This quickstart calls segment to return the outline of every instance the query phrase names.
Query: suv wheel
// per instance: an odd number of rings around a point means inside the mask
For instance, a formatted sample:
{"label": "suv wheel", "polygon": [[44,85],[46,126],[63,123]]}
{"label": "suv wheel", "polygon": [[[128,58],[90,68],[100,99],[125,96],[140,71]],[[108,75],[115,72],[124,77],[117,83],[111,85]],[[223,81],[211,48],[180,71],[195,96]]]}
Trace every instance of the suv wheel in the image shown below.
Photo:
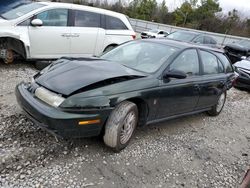
{"label": "suv wheel", "polygon": [[4,63],[9,64],[13,63],[14,61],[14,54],[13,50],[9,49],[6,49],[5,52],[5,57],[3,58],[4,62]]}
{"label": "suv wheel", "polygon": [[113,149],[118,152],[126,147],[131,139],[132,136],[136,127],[138,120],[138,111],[137,107],[134,103],[127,101],[123,101],[125,102],[120,103],[112,112],[106,124],[105,129],[104,140],[105,144]]}

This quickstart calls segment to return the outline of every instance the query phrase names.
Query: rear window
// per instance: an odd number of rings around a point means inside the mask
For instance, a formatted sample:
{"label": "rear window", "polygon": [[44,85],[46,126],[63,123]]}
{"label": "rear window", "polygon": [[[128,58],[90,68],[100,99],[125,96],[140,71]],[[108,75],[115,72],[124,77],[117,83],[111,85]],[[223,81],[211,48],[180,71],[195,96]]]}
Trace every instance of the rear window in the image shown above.
{"label": "rear window", "polygon": [[233,68],[230,62],[226,56],[224,54],[220,53],[216,53],[216,55],[217,55],[224,66],[226,73],[228,73],[233,72]]}
{"label": "rear window", "polygon": [[119,19],[111,16],[106,16],[106,29],[115,30],[128,30],[127,26]]}
{"label": "rear window", "polygon": [[75,13],[75,21],[74,26],[79,27],[100,27],[101,23],[101,15],[96,13],[85,11],[76,10]]}

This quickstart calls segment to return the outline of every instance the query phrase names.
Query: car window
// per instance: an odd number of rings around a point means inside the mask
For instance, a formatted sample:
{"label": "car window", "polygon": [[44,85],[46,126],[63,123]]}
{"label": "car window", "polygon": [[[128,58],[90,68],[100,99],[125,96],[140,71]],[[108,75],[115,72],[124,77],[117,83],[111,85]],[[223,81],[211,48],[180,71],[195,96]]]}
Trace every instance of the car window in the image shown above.
{"label": "car window", "polygon": [[75,12],[75,21],[74,26],[79,27],[100,27],[101,21],[100,21],[101,19],[101,15],[99,14],[85,11],[81,11],[77,10]]}
{"label": "car window", "polygon": [[128,29],[126,25],[119,19],[111,16],[106,16],[106,29],[115,30],[126,30]]}
{"label": "car window", "polygon": [[18,24],[18,26],[29,26],[31,21],[31,18],[28,19]]}
{"label": "car window", "polygon": [[233,68],[230,62],[227,57],[223,54],[221,53],[217,53],[217,55],[223,64],[225,69],[225,72],[228,73],[233,72]]}
{"label": "car window", "polygon": [[182,72],[184,72],[189,76],[199,75],[199,61],[197,51],[194,49],[190,49],[192,50],[187,50],[181,53],[174,61],[169,67],[170,72],[172,70],[184,71]]}
{"label": "car window", "polygon": [[152,73],[158,70],[166,61],[169,57],[179,49],[171,46],[156,43],[143,41],[132,41],[119,46],[112,50],[102,55],[100,58],[119,63],[127,67],[140,71],[148,73]]}
{"label": "car window", "polygon": [[177,40],[187,42],[193,41],[192,40],[198,35],[194,33],[185,32],[177,31],[175,32],[174,32],[168,35],[167,38],[174,39],[172,40]]}
{"label": "car window", "polygon": [[163,33],[165,32],[161,31],[157,34],[165,34]]}
{"label": "car window", "polygon": [[48,10],[41,13],[36,16],[36,18],[42,20],[43,22],[43,26],[67,26],[68,18],[68,10],[66,9],[51,9],[53,10]]}
{"label": "car window", "polygon": [[203,68],[204,74],[216,74],[220,72],[219,69],[218,60],[216,56],[211,53],[204,51],[200,51],[201,57],[203,64]]}
{"label": "car window", "polygon": [[217,44],[217,42],[211,37],[205,36],[205,44]]}
{"label": "car window", "polygon": [[193,42],[203,44],[204,42],[204,37],[200,36],[201,37],[197,37],[196,40],[195,38]]}
{"label": "car window", "polygon": [[222,64],[219,59],[217,59],[218,67],[218,71],[219,73],[223,73],[224,72],[224,68]]}

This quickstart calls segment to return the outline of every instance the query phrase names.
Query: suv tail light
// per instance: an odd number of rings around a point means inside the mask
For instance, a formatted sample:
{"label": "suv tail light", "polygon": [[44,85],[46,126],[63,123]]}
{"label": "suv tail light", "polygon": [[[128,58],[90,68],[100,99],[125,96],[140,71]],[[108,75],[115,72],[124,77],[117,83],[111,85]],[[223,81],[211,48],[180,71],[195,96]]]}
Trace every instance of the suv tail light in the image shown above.
{"label": "suv tail light", "polygon": [[136,35],[134,35],[136,34],[132,35],[133,40],[137,39],[136,38]]}

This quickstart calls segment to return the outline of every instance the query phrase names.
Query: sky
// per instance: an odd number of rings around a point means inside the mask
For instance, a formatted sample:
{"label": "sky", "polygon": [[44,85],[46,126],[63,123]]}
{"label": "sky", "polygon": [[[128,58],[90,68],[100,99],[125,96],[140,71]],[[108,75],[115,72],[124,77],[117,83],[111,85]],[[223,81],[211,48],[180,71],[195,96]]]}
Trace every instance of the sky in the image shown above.
{"label": "sky", "polygon": [[[250,0],[219,0],[220,5],[224,12],[226,13],[234,8],[238,10],[240,14],[244,15],[248,15],[246,16],[250,17]],[[166,0],[166,3],[169,8],[170,11],[174,10],[176,7],[180,6],[181,3],[185,1],[183,0]],[[163,0],[158,0],[156,1],[160,2]]]}

